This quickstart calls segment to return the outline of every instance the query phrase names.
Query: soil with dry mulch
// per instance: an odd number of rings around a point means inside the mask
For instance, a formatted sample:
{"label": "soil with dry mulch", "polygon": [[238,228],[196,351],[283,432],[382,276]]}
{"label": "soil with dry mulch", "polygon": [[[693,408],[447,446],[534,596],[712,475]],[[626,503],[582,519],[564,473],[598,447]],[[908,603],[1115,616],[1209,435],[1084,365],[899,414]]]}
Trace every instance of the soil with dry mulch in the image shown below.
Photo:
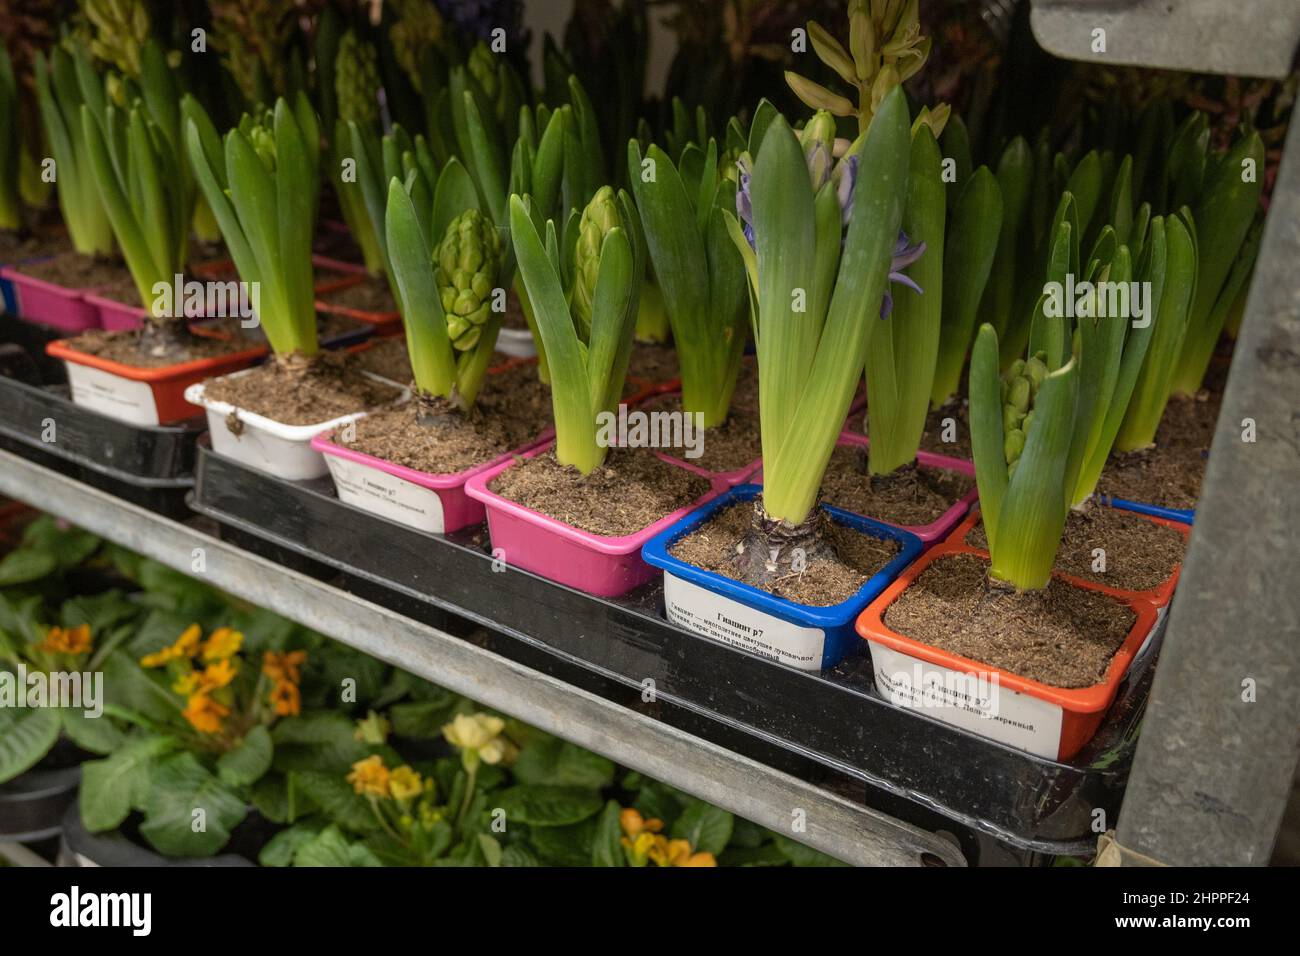
{"label": "soil with dry mulch", "polygon": [[1111,596],[1054,579],[1043,590],[1020,593],[989,584],[987,560],[970,553],[939,557],[888,607],[883,618],[885,625],[896,633],[983,664],[1059,688],[1084,688],[1103,681],[1110,662],[1137,620],[1133,610]]}
{"label": "soil with dry mulch", "polygon": [[243,374],[225,376],[205,382],[205,394],[208,399],[222,402],[287,425],[305,425],[316,424],[354,413],[378,408],[400,398],[401,390],[394,385],[377,381],[363,374],[347,353],[323,351],[308,364],[295,356],[288,361],[272,360]]}
{"label": "soil with dry mulch", "polygon": [[[819,531],[834,557],[816,556],[807,561],[805,569],[757,586],[774,595],[806,606],[825,607],[842,603],[854,595],[899,552],[899,544],[891,539],[878,539],[833,522],[825,513],[818,513]],[[705,523],[673,544],[668,550],[673,556],[694,566],[734,580],[745,580],[733,563],[740,545],[751,527],[752,506],[745,502],[739,502],[717,512]]]}
{"label": "soil with dry mulch", "polygon": [[836,507],[892,524],[911,527],[927,525],[939,519],[976,485],[974,477],[955,471],[911,465],[884,476],[871,476],[867,470],[867,451],[861,446],[838,445],[833,452],[822,483],[821,500]]}
{"label": "soil with dry mulch", "polygon": [[[1188,543],[1182,534],[1166,525],[1158,524],[1141,515],[1109,507],[1095,506],[1083,511],[1071,511],[1067,519],[1054,567],[1058,571],[1121,590],[1148,591],[1164,583],[1182,563]],[[982,523],[978,523],[967,533],[966,544],[987,550],[987,540]],[[1104,551],[1104,571],[1095,570],[1099,565],[1099,557],[1093,553],[1098,547]]]}
{"label": "soil with dry mulch", "polygon": [[491,481],[489,488],[498,495],[576,528],[601,536],[626,536],[641,531],[670,514],[693,503],[710,490],[708,481],[686,470],[660,460],[647,450],[610,449],[604,464],[585,476],[570,466],[560,464],[552,451],[516,462]]}

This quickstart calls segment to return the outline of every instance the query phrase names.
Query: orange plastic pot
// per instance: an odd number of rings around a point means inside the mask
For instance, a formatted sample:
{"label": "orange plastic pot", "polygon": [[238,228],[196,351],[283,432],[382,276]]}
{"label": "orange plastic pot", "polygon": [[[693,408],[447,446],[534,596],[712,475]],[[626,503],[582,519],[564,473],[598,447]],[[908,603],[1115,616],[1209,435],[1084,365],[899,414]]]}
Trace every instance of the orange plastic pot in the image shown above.
{"label": "orange plastic pot", "polygon": [[[268,354],[268,347],[261,345],[226,355],[189,361],[158,368],[139,368],[78,351],[70,347],[67,340],[58,340],[47,344],[46,353],[66,363],[73,401],[110,417],[141,426],[164,425],[185,421],[202,413],[202,409],[184,400],[184,390],[194,383],[249,367]],[[196,327],[191,330],[197,335],[215,338],[226,337],[214,331]]]}
{"label": "orange plastic pot", "polygon": [[386,336],[395,334],[402,330],[402,318],[399,310],[379,312],[358,309],[330,301],[322,296],[346,290],[369,280],[368,276],[351,276],[335,282],[317,286],[316,291],[315,309],[318,313],[336,315],[372,325],[374,334]]}
{"label": "orange plastic pot", "polygon": [[1075,755],[1095,734],[1130,666],[1160,618],[1154,604],[1137,596],[1055,572],[1053,576],[1082,588],[1108,594],[1129,607],[1137,617],[1129,633],[1112,658],[1103,680],[1089,687],[1074,689],[1057,688],[932,646],[893,631],[883,622],[887,609],[933,563],[949,556],[966,554],[989,560],[986,553],[960,543],[971,523],[968,518],[948,540],[931,549],[884,591],[857,619],[856,631],[870,646],[877,690],[894,704],[923,713],[941,721],[1049,759],[1066,760]]}

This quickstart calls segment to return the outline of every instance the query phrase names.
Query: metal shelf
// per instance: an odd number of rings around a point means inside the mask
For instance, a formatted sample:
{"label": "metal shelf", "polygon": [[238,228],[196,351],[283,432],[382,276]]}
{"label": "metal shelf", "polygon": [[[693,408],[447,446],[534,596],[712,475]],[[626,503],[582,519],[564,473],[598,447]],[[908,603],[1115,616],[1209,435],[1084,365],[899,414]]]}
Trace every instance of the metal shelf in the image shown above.
{"label": "metal shelf", "polygon": [[[1124,65],[1282,79],[1294,65],[1300,33],[1300,5],[1294,0],[1202,0],[1032,0],[1031,25],[1037,42],[1047,51],[1064,58],[1114,66]],[[1097,50],[1097,30],[1105,30],[1105,52]]]}
{"label": "metal shelf", "polygon": [[[862,865],[966,865],[964,855],[952,841],[681,730],[627,704],[615,702],[494,653],[459,635],[415,620],[224,541],[189,522],[177,522],[0,449],[0,493],[73,522],[105,538],[435,682],[775,830],[850,863]],[[790,833],[794,819],[804,820],[806,832]]]}

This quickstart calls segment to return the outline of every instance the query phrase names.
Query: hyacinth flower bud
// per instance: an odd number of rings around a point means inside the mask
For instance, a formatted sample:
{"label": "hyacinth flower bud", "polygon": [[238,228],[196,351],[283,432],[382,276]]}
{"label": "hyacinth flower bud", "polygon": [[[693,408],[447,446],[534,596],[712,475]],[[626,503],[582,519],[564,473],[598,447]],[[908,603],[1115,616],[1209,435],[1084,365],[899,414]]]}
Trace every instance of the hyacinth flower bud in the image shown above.
{"label": "hyacinth flower bud", "polygon": [[436,254],[435,281],[446,318],[448,335],[457,351],[467,351],[476,344],[490,312],[492,294],[496,284],[502,257],[501,239],[493,223],[476,209],[469,209],[450,223]]}

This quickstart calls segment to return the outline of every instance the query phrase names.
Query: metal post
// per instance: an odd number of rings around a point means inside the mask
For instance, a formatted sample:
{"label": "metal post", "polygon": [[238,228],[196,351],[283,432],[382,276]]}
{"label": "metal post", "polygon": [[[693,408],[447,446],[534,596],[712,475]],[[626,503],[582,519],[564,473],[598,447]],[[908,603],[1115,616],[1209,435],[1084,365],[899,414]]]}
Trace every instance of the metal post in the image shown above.
{"label": "metal post", "polygon": [[[1194,528],[1118,826],[1118,841],[1126,848],[1167,864],[1266,865],[1288,798],[1300,748],[1300,271],[1300,124],[1292,122],[1218,422]],[[1247,441],[1252,421],[1258,440]]]}
{"label": "metal post", "polygon": [[1232,0],[1033,0],[1030,25],[1039,44],[1049,52],[1060,57],[1112,66],[1129,65],[1234,75],[1282,78],[1291,70],[1300,33],[1300,5],[1293,0],[1249,0],[1245,4]]}

